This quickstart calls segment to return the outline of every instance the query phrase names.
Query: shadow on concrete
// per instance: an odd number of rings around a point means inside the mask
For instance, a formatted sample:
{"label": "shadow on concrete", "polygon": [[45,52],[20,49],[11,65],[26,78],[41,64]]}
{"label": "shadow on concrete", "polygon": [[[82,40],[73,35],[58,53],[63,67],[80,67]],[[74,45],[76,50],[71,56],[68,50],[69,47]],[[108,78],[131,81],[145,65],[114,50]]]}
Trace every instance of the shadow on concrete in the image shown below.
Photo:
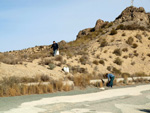
{"label": "shadow on concrete", "polygon": [[150,109],[141,109],[139,110],[146,113],[150,113]]}

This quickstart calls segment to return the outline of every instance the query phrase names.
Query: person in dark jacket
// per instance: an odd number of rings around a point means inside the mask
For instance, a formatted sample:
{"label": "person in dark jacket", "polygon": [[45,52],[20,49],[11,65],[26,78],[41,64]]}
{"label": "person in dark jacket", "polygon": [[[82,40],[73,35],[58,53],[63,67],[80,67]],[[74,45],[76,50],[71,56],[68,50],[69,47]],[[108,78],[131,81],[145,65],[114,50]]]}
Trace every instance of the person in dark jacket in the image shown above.
{"label": "person in dark jacket", "polygon": [[112,89],[113,86],[113,82],[115,77],[113,74],[110,74],[106,73],[106,77],[108,78],[108,87],[109,85]]}
{"label": "person in dark jacket", "polygon": [[59,48],[58,44],[54,41],[53,42],[53,43],[51,47],[52,49],[53,47],[53,55],[55,56],[57,52],[57,51]]}

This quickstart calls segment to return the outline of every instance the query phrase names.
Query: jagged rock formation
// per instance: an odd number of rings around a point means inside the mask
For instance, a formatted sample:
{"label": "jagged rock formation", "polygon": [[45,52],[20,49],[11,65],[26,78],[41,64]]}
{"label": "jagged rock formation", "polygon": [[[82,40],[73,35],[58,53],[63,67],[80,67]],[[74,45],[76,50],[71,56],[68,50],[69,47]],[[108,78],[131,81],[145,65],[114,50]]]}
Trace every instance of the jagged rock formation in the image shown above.
{"label": "jagged rock formation", "polygon": [[[85,29],[80,31],[77,36],[77,40],[68,43],[64,41],[59,42],[59,49],[61,54],[56,60],[50,53],[51,45],[43,46],[38,46],[22,50],[3,53],[0,53],[0,77],[5,75],[6,76],[12,76],[16,74],[19,76],[24,74],[29,76],[32,74],[33,75],[37,74],[33,72],[35,72],[54,75],[54,77],[58,75],[53,74],[59,72],[60,72],[59,76],[67,76],[60,70],[65,66],[70,66],[70,70],[74,73],[82,73],[87,72],[93,75],[93,74],[98,75],[99,73],[103,73],[110,72],[120,76],[122,73],[133,74],[146,75],[150,75],[150,34],[149,30],[150,18],[150,13],[145,12],[144,8],[128,7],[112,22],[106,22],[100,19],[96,21],[95,27]],[[53,70],[48,70],[47,64],[52,63],[56,65],[56,68]],[[139,26],[141,26],[145,29],[139,29]],[[22,64],[18,65],[19,64],[15,62],[22,62]],[[134,25],[134,29],[129,29]],[[38,66],[42,64],[43,61],[43,66]],[[12,66],[8,64],[14,65]],[[19,73],[18,71],[19,68]]]}
{"label": "jagged rock formation", "polygon": [[77,39],[82,38],[80,37],[88,35],[90,31],[92,28],[88,28],[80,31],[79,32],[77,36]]}
{"label": "jagged rock formation", "polygon": [[95,26],[95,31],[98,31],[102,26],[105,22],[103,20],[99,19],[98,19]]}
{"label": "jagged rock formation", "polygon": [[126,25],[132,24],[136,24],[140,26],[147,27],[149,26],[150,22],[150,18],[149,14],[146,13],[144,8],[142,7],[137,8],[132,6],[131,7],[127,7],[116,19],[114,22],[115,24],[119,24],[122,23]]}
{"label": "jagged rock formation", "polygon": [[[146,28],[150,28],[150,13],[146,13],[144,8],[142,7],[137,8],[132,6],[131,7],[127,7],[112,23],[112,24],[109,23],[110,22],[104,22],[103,20],[99,19],[98,19],[94,28],[89,28],[82,30],[78,33],[77,38],[78,39],[89,34],[89,33],[94,31],[99,32],[99,30],[105,28],[109,28],[110,26],[111,25],[111,26],[112,27],[116,28],[116,26],[120,24],[127,25],[133,25],[140,26]],[[103,26],[108,26],[106,27]],[[109,26],[108,24],[109,24],[110,24]],[[112,25],[113,24],[113,26]]]}

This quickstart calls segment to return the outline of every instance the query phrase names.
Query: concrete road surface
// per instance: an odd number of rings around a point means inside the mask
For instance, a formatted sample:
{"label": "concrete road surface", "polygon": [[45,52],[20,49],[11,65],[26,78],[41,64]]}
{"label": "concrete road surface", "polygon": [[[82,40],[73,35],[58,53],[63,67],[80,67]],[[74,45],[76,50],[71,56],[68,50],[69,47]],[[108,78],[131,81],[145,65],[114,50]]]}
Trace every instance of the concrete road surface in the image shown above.
{"label": "concrete road surface", "polygon": [[97,88],[88,88],[85,90],[77,90],[68,92],[64,92],[49,94],[36,95],[24,96],[2,98],[0,98],[0,113],[150,113],[150,85],[148,84],[149,85],[144,85],[120,87],[114,87],[113,89],[109,88],[103,91]]}

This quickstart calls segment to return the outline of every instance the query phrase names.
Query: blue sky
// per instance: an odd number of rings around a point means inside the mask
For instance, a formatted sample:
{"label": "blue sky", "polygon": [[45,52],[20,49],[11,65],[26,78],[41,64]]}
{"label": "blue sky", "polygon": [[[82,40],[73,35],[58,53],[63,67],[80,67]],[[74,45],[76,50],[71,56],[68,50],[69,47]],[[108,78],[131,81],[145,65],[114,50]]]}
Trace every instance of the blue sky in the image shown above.
{"label": "blue sky", "polygon": [[[102,19],[106,21],[113,21],[126,7],[130,6],[130,0],[0,0],[0,52],[8,51],[13,50],[18,50],[36,46],[43,45],[50,45],[53,40],[58,41],[64,40],[68,42],[76,39],[76,36],[80,30],[91,27],[94,27],[97,20]],[[150,0],[134,0],[134,6],[138,7],[143,6],[147,12],[150,12]]]}

